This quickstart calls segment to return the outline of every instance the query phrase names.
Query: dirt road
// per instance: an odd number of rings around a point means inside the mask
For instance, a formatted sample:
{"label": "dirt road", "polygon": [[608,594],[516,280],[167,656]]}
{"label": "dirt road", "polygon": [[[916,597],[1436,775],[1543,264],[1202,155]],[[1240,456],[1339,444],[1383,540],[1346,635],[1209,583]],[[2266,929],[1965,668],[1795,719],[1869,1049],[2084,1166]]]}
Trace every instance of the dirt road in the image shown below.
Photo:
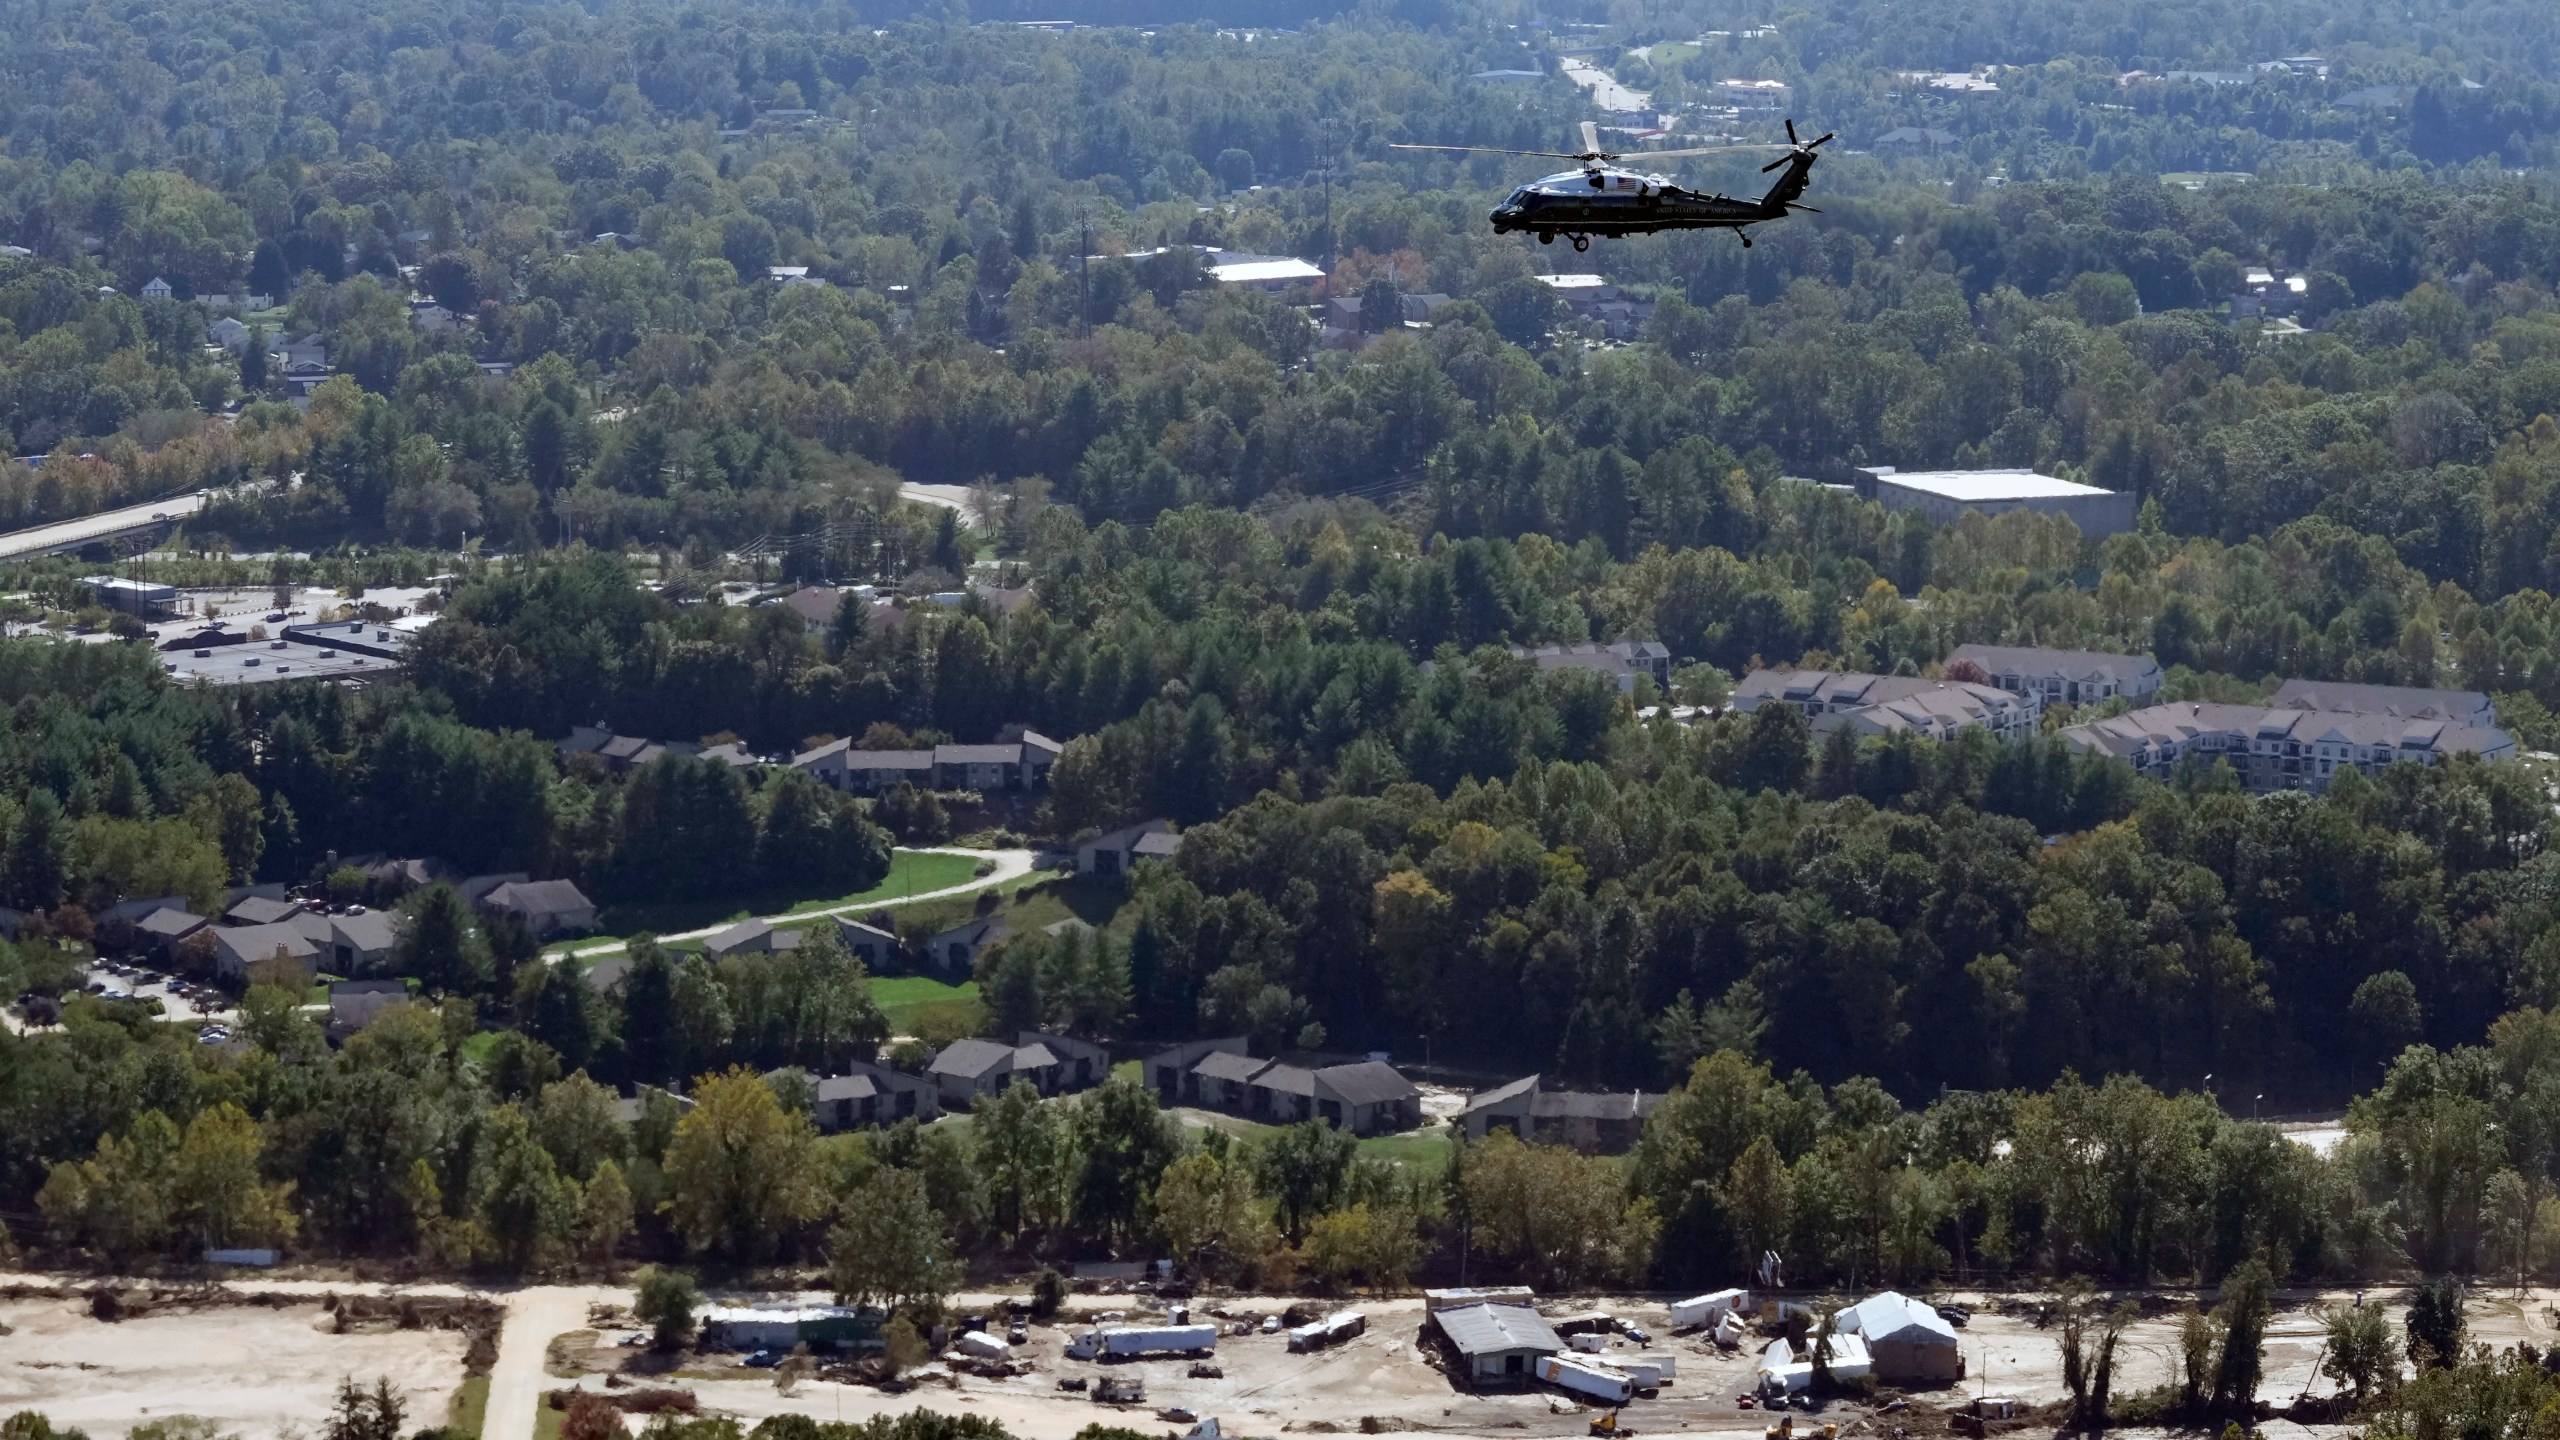
{"label": "dirt road", "polygon": [[546,1349],[554,1337],[583,1326],[591,1303],[625,1303],[631,1292],[617,1287],[530,1287],[505,1297],[507,1317],[491,1373],[482,1440],[533,1440],[542,1393],[554,1383],[545,1372]]}

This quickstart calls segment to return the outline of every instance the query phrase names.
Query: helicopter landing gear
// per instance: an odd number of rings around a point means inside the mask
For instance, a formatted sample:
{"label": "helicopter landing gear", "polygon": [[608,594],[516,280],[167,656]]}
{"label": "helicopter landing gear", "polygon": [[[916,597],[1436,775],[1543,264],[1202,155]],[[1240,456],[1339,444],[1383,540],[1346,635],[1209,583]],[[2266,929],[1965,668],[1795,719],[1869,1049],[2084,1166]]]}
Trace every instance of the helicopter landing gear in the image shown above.
{"label": "helicopter landing gear", "polygon": [[1590,244],[1590,236],[1577,234],[1571,237],[1573,248],[1578,253],[1588,252]]}
{"label": "helicopter landing gear", "polygon": [[1750,236],[1745,232],[1737,230],[1737,234],[1740,239],[1743,248],[1748,249],[1752,247],[1753,242]]}
{"label": "helicopter landing gear", "polygon": [[1551,231],[1542,231],[1538,233],[1538,241],[1543,245],[1551,245],[1557,236]]}

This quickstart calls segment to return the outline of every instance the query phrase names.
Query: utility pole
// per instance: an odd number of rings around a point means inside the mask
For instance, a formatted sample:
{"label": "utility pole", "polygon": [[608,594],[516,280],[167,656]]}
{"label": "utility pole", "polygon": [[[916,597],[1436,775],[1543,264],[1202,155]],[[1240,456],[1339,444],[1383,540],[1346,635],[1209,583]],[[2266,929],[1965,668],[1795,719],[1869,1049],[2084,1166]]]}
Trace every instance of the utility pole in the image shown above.
{"label": "utility pole", "polygon": [[1337,123],[1333,117],[1327,116],[1319,122],[1319,166],[1324,188],[1324,267],[1329,277],[1337,262],[1331,208],[1331,181],[1335,155]]}
{"label": "utility pole", "polygon": [[1091,250],[1089,235],[1089,205],[1080,203],[1077,212],[1079,228],[1079,335],[1089,334],[1090,315],[1089,298],[1089,265]]}

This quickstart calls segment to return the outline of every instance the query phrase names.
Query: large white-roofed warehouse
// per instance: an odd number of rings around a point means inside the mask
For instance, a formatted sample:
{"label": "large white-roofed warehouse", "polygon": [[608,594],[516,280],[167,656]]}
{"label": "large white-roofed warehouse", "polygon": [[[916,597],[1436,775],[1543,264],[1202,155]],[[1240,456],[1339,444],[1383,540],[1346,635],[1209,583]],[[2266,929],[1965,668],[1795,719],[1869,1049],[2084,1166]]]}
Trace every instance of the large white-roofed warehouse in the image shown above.
{"label": "large white-roofed warehouse", "polygon": [[1527,1384],[1536,1378],[1536,1361],[1561,1352],[1564,1345],[1545,1319],[1528,1306],[1482,1303],[1433,1310],[1430,1317],[1459,1359],[1458,1372],[1475,1385]]}
{"label": "large white-roofed warehouse", "polygon": [[1867,467],[1860,472],[1872,486],[1873,497],[1887,509],[1916,511],[1935,524],[1953,524],[1969,513],[1994,516],[2018,509],[2065,516],[2072,519],[2086,538],[2104,538],[2134,528],[2138,501],[2131,493],[2114,492],[2021,469],[1905,472],[1889,467]]}

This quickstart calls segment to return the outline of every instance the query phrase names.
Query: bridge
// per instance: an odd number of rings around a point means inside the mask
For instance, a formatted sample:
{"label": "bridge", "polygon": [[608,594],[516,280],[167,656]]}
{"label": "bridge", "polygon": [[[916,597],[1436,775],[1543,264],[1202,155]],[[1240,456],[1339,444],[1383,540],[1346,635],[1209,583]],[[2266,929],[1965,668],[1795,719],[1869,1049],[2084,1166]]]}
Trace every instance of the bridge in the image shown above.
{"label": "bridge", "polygon": [[92,545],[114,546],[120,541],[166,531],[203,508],[209,502],[211,491],[197,491],[82,517],[0,534],[0,561],[75,552]]}

